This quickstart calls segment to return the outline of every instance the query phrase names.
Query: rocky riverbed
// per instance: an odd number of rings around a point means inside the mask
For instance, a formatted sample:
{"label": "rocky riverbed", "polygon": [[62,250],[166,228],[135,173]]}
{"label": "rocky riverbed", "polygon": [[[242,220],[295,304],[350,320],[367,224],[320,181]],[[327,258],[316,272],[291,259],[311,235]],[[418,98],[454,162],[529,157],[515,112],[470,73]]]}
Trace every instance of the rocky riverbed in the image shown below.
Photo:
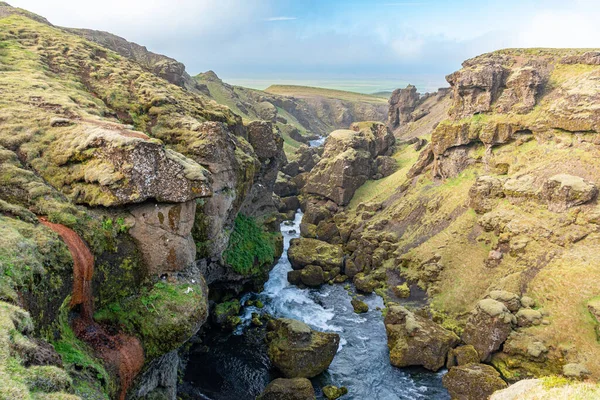
{"label": "rocky riverbed", "polygon": [[236,331],[225,335],[218,329],[210,330],[202,339],[202,343],[195,344],[192,348],[180,394],[195,398],[219,400],[252,399],[259,394],[270,381],[278,376],[271,366],[264,341],[265,328],[251,326],[252,313],[268,313],[276,317],[293,318],[304,322],[318,330],[338,333],[340,337],[340,348],[328,370],[311,380],[319,399],[324,399],[321,388],[327,385],[344,386],[350,390],[344,399],[370,399],[381,400],[404,399],[448,399],[449,395],[442,385],[441,380],[443,373],[433,373],[419,368],[399,369],[390,365],[385,329],[381,312],[384,303],[376,294],[366,296],[362,299],[369,307],[369,311],[361,314],[355,313],[351,304],[354,287],[346,287],[342,284],[325,285],[318,289],[302,289],[287,283],[287,273],[291,268],[287,255],[290,240],[299,236],[299,226],[303,213],[297,212],[294,222],[284,222],[281,227],[284,238],[284,255],[272,271],[263,293],[246,295],[241,301],[260,299],[264,304],[264,309],[251,306],[244,309],[243,321]]}

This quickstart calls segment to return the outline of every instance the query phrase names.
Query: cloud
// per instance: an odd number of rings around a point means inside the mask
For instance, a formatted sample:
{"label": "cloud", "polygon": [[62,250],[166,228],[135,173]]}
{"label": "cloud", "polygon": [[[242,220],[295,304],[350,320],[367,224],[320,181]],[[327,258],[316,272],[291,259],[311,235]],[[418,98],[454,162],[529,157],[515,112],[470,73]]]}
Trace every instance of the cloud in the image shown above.
{"label": "cloud", "polygon": [[266,18],[265,21],[285,21],[295,20],[299,19],[296,17],[280,16],[276,16],[278,17],[274,17]]}

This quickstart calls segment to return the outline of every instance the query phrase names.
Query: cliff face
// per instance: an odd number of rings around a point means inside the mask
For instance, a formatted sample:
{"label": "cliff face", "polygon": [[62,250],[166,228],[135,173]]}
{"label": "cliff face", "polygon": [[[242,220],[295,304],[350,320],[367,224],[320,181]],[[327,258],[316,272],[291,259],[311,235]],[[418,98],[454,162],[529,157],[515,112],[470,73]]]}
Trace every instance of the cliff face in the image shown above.
{"label": "cliff face", "polygon": [[[284,163],[283,141],[271,123],[263,122],[245,126],[239,116],[204,96],[178,62],[107,33],[57,28],[38,16],[0,2],[0,278],[0,303],[7,314],[18,312],[34,325],[19,332],[31,341],[34,333],[51,341],[62,358],[64,370],[50,392],[94,393],[113,396],[134,381],[136,371],[123,375],[124,364],[97,361],[125,357],[119,354],[107,355],[97,332],[119,332],[140,341],[146,360],[143,376],[133,386],[148,395],[159,383],[147,365],[172,365],[173,351],[195,334],[208,315],[208,294],[203,274],[209,266],[220,271],[216,279],[235,278],[234,291],[248,283],[259,284],[280,252],[281,243],[274,231],[276,209],[271,194],[279,167]],[[50,227],[74,233],[76,241],[88,247],[95,262],[94,275],[84,282],[96,312],[82,326],[69,323],[81,311],[76,303],[65,301],[71,293],[76,297],[80,280],[73,277],[73,252]],[[271,256],[243,268],[223,254],[237,252],[237,243],[229,243],[229,236],[240,217],[250,220],[263,235],[258,238]],[[0,388],[0,397],[29,398],[36,388],[24,377],[37,372],[24,367]],[[0,376],[6,376],[7,358],[32,350],[34,345],[0,357]],[[90,334],[92,324],[103,327]]]}
{"label": "cliff face", "polygon": [[[599,122],[598,52],[585,50],[501,50],[466,61],[461,70],[447,77],[452,95],[443,95],[447,112],[441,123],[439,119],[426,131],[414,131],[419,121],[415,113],[422,104],[411,87],[395,92],[391,99],[390,124],[400,138],[393,156],[397,163],[397,171],[384,179],[368,181],[356,191],[349,204],[333,213],[325,201],[305,195],[305,224],[316,223],[326,229],[305,229],[303,235],[342,244],[346,255],[345,272],[361,290],[378,292],[392,302],[423,289],[431,299],[428,311],[433,320],[459,335],[463,344],[474,347],[480,362],[491,364],[507,382],[553,374],[599,377],[597,331],[599,322],[594,303],[600,292],[595,248],[598,244],[597,191],[600,174],[597,163]],[[460,367],[444,381],[456,391],[461,385],[458,380],[484,371],[497,381],[497,373],[486,367]],[[331,162],[339,153],[326,155]],[[397,286],[406,280],[408,287]]]}

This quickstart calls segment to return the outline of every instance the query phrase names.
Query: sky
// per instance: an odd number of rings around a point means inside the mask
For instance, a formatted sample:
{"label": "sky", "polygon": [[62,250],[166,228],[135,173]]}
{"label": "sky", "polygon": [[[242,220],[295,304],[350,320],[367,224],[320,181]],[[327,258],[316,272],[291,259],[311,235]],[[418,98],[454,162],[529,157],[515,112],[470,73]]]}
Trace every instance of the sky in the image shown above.
{"label": "sky", "polygon": [[262,89],[272,83],[304,83],[369,92],[392,89],[411,82],[423,91],[446,85],[444,77],[458,69],[464,60],[482,53],[510,47],[600,47],[600,0],[511,0],[497,1],[475,0],[140,0],[105,0],[101,1],[67,0],[7,0],[10,4],[42,15],[55,25],[104,30],[146,46],[149,50],[170,56],[184,63],[189,74],[213,70],[226,81]]}

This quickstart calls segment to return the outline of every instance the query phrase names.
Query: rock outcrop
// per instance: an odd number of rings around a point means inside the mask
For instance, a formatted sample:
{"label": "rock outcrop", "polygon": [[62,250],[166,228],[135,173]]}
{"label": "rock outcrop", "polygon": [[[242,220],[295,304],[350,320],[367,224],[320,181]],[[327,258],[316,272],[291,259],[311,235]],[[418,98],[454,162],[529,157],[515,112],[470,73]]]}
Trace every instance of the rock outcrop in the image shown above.
{"label": "rock outcrop", "polygon": [[390,360],[393,365],[398,367],[421,366],[433,371],[437,371],[444,366],[449,351],[459,343],[459,339],[456,335],[433,322],[415,314],[400,306],[391,306],[388,310],[385,320],[385,324],[388,337],[388,346],[390,350]]}
{"label": "rock outcrop", "polygon": [[374,160],[379,156],[388,155],[394,142],[394,138],[384,124],[356,124],[349,130],[340,130],[332,132],[327,138],[323,155],[318,164],[313,168],[303,189],[307,193],[324,197],[331,200],[341,206],[348,205],[357,188],[377,174],[377,164]]}
{"label": "rock outcrop", "polygon": [[339,335],[334,333],[327,333],[315,331],[302,322],[289,319],[270,320],[268,327],[269,332],[267,336],[269,357],[274,366],[287,378],[311,378],[326,370],[331,363],[337,351],[339,343]]}

